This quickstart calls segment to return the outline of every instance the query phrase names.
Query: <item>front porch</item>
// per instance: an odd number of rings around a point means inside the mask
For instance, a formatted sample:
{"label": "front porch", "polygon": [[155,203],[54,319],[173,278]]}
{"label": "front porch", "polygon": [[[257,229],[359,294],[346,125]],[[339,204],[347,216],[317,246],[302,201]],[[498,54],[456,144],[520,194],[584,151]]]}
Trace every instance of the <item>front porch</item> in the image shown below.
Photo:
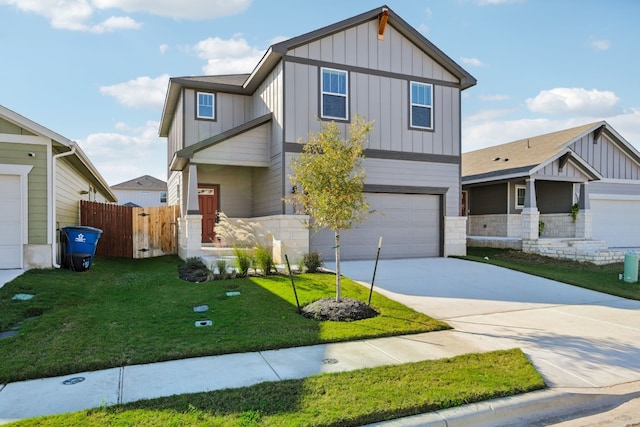
{"label": "front porch", "polygon": [[[233,219],[255,224],[264,231],[264,235],[269,237],[265,243],[271,248],[274,264],[285,264],[285,254],[292,263],[296,262],[309,252],[309,231],[304,225],[304,221],[309,219],[304,215],[288,215],[284,214],[250,218],[233,218]],[[183,259],[194,257],[201,257],[212,262],[220,258],[231,260],[235,258],[233,246],[214,243],[201,243],[202,229],[202,215],[194,215],[186,215],[178,219],[178,255]]]}

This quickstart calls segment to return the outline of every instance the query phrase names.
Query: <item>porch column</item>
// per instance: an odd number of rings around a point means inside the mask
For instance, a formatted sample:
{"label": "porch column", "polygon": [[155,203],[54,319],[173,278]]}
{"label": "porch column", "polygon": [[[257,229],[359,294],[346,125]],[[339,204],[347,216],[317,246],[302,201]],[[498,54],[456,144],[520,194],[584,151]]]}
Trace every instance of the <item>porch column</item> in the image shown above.
{"label": "porch column", "polygon": [[194,164],[190,164],[188,174],[188,193],[186,211],[186,215],[198,215],[200,214],[198,198],[198,186],[197,165]]}
{"label": "porch column", "polygon": [[578,209],[579,207],[578,215],[576,219],[576,238],[592,239],[592,220],[591,215],[589,195],[587,183],[581,183],[578,202]]}
{"label": "porch column", "polygon": [[190,164],[188,172],[187,195],[185,214],[179,221],[179,256],[184,259],[202,255],[201,247],[202,235],[202,216],[199,211],[198,194],[198,188],[197,165]]}
{"label": "porch column", "polygon": [[522,240],[537,240],[539,237],[539,212],[537,208],[535,189],[535,179],[526,179],[525,198],[524,207],[522,211]]}

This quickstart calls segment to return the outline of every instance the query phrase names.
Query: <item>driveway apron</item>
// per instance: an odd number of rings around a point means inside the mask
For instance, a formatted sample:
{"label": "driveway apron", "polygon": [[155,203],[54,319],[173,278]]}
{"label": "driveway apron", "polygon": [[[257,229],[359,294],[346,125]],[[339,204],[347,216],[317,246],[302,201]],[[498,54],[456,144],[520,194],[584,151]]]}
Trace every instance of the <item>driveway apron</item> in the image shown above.
{"label": "driveway apron", "polygon": [[[375,290],[418,311],[447,322],[453,327],[457,342],[466,341],[470,348],[522,348],[550,387],[575,388],[606,387],[640,380],[640,301],[633,301],[505,269],[487,264],[450,258],[379,260],[374,283]],[[370,285],[373,277],[374,261],[342,261],[341,274]],[[328,269],[335,266],[327,262]]]}

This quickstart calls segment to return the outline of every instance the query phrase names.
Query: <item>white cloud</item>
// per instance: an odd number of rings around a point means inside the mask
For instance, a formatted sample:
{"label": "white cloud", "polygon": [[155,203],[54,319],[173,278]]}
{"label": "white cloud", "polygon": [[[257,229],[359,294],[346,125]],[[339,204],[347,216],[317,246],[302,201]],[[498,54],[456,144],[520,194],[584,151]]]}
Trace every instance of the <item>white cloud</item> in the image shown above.
{"label": "white cloud", "polygon": [[166,141],[158,136],[159,121],[149,121],[139,127],[133,127],[123,123],[117,123],[116,132],[91,134],[77,142],[110,186],[147,174],[166,181],[167,170],[166,149]]}
{"label": "white cloud", "polygon": [[188,50],[196,53],[199,58],[207,60],[207,64],[203,67],[203,71],[207,74],[219,75],[251,72],[262,57],[265,52],[249,45],[244,38],[234,34],[233,38],[226,40],[215,37],[202,40]]}
{"label": "white cloud", "polygon": [[123,10],[127,12],[145,12],[161,16],[165,16],[177,19],[186,19],[199,20],[212,19],[236,14],[246,11],[251,4],[253,0],[182,0],[178,1],[172,0],[93,0],[93,5],[99,9],[115,8]]}
{"label": "white cloud", "polygon": [[183,0],[179,1],[171,0],[0,0],[0,4],[12,5],[23,11],[37,14],[47,18],[53,28],[68,30],[101,33],[117,30],[130,29],[139,29],[142,25],[129,16],[112,16],[104,20],[93,21],[95,12],[101,12],[107,9],[118,9],[127,12],[138,12],[149,13],[178,19],[182,18],[195,20],[210,19],[236,14],[245,11],[251,4],[253,0]]}
{"label": "white cloud", "polygon": [[163,44],[159,46],[159,50],[161,54],[165,54],[168,50],[169,49],[169,45],[165,44]]}
{"label": "white cloud", "polygon": [[599,39],[601,40],[595,39],[594,39],[590,41],[591,48],[592,47],[597,50],[609,50],[611,46],[611,42],[609,40]]}
{"label": "white cloud", "polygon": [[526,104],[530,111],[545,114],[564,114],[595,115],[611,114],[619,100],[615,93],[610,91],[601,91],[596,89],[588,90],[581,88],[556,88],[548,90],[542,90],[536,97],[527,99]]}
{"label": "white cloud", "polygon": [[117,30],[128,29],[138,29],[143,25],[128,17],[111,17],[106,20],[100,24],[92,26],[89,30],[93,32],[100,33],[113,31]]}
{"label": "white cloud", "polygon": [[117,99],[118,102],[128,107],[145,108],[156,110],[161,110],[164,104],[165,97],[169,78],[167,74],[154,78],[143,76],[126,82],[113,85],[99,87],[102,94],[111,96]]}
{"label": "white cloud", "polygon": [[512,110],[483,110],[478,113],[468,116],[463,120],[462,133],[462,148],[464,153],[478,149],[561,130],[603,120],[607,121],[618,133],[637,149],[640,150],[640,108],[606,116],[573,117],[561,119],[554,118],[506,119],[507,115],[513,112]]}
{"label": "white cloud", "polygon": [[472,66],[481,67],[485,65],[482,61],[476,58],[474,58],[462,57],[461,60],[464,64]]}
{"label": "white cloud", "polygon": [[90,22],[94,12],[94,6],[85,0],[0,0],[0,4],[5,4],[12,5],[23,11],[39,14],[49,19],[50,23],[53,28],[77,31],[83,31],[99,33],[121,29],[138,29],[141,25],[131,18],[127,17],[119,17],[113,16],[97,24]]}

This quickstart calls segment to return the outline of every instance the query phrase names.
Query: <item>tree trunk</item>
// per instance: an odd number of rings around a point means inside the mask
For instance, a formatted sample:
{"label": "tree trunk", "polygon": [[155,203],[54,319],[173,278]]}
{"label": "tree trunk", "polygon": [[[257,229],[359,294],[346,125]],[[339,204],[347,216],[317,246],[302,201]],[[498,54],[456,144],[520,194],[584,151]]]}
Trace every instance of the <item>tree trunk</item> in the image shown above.
{"label": "tree trunk", "polygon": [[341,302],[341,284],[340,261],[340,239],[339,230],[335,230],[335,248],[336,270],[336,302]]}

